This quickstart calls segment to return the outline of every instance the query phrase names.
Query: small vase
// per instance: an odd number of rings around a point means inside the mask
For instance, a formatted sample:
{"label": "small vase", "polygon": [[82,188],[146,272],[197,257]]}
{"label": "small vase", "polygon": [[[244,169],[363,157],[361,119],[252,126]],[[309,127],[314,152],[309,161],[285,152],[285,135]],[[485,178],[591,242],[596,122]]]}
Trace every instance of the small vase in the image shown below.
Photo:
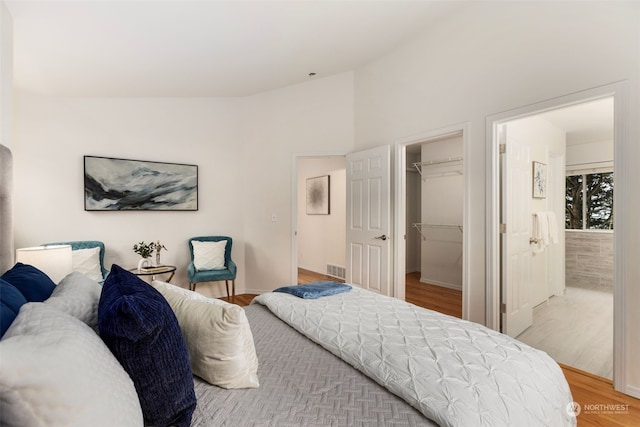
{"label": "small vase", "polygon": [[151,267],[152,265],[150,258],[141,258],[138,264],[138,271],[145,267]]}
{"label": "small vase", "polygon": [[159,249],[156,253],[155,260],[155,266],[160,266],[161,264],[160,258],[160,254]]}

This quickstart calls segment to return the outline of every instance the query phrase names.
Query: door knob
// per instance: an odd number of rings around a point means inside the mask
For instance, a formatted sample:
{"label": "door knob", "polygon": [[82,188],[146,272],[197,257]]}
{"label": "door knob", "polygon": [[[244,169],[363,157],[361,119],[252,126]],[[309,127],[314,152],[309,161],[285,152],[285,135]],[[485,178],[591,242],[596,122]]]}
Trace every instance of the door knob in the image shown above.
{"label": "door knob", "polygon": [[384,241],[387,240],[387,236],[384,234],[380,236],[376,236],[375,239],[379,239]]}

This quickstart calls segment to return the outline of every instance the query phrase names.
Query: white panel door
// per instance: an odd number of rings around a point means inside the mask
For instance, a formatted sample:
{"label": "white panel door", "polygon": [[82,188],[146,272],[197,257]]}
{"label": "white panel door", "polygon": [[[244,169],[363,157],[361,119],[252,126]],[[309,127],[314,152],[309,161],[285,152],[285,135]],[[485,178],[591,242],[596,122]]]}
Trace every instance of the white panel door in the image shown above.
{"label": "white panel door", "polygon": [[346,174],[347,188],[346,196],[347,200],[347,226],[346,241],[347,270],[346,275],[347,282],[382,294],[392,296],[390,248],[390,146],[384,146],[347,155],[347,170]]}
{"label": "white panel door", "polygon": [[532,230],[531,198],[532,194],[532,165],[529,147],[519,142],[517,138],[508,135],[507,126],[503,125],[500,130],[501,142],[506,146],[506,153],[502,154],[501,169],[501,195],[502,223],[506,225],[506,231],[502,235],[502,272],[501,276],[502,320],[502,332],[514,338],[531,325],[533,321],[533,309],[531,301],[531,271],[532,253],[529,242]]}

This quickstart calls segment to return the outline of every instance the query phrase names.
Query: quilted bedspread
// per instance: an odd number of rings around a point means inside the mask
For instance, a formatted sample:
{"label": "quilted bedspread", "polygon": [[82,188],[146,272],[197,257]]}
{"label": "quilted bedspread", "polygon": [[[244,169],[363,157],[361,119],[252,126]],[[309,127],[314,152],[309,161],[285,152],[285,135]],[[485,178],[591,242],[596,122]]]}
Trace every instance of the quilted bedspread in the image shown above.
{"label": "quilted bedspread", "polygon": [[442,426],[576,426],[576,419],[566,410],[572,399],[570,389],[558,364],[545,353],[481,325],[427,310],[399,300],[354,287],[351,292],[308,301],[285,293],[266,293],[253,300],[268,307],[275,315],[306,336],[367,375]]}

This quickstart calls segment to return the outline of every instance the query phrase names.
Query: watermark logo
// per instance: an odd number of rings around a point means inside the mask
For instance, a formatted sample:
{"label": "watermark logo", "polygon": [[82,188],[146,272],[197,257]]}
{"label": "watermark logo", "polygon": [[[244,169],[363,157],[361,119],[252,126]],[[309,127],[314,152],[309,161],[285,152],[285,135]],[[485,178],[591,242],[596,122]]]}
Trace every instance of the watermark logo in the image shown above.
{"label": "watermark logo", "polygon": [[629,415],[629,404],[623,403],[598,403],[580,404],[576,402],[569,402],[565,409],[567,414],[572,417],[576,417],[581,413],[585,414],[608,415]]}
{"label": "watermark logo", "polygon": [[576,417],[580,414],[581,410],[581,407],[579,403],[575,402],[571,402],[567,404],[566,409],[567,414],[572,417]]}
{"label": "watermark logo", "polygon": [[609,403],[605,404],[599,403],[594,403],[592,404],[583,404],[582,409],[583,413],[587,414],[610,415],[629,415],[629,404],[625,403]]}

